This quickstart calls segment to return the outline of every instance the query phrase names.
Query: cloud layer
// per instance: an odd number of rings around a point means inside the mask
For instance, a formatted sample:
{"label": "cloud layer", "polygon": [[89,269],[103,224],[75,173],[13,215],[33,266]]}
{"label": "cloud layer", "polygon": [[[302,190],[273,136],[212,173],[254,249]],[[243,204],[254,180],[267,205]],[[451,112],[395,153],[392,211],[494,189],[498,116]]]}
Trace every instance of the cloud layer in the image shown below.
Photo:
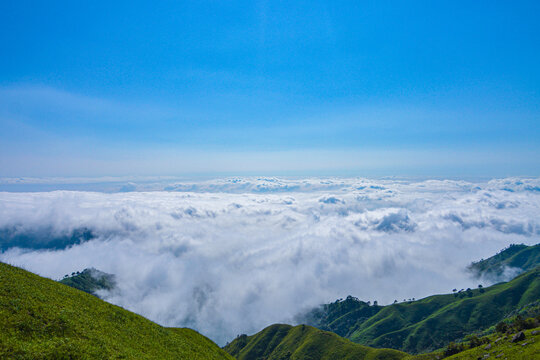
{"label": "cloud layer", "polygon": [[[21,266],[45,276],[56,278],[89,266],[116,275],[119,289],[106,295],[107,300],[143,315],[163,325],[192,327],[222,344],[241,333],[252,333],[274,322],[291,322],[295,315],[306,309],[350,294],[363,299],[384,303],[479,285],[463,270],[471,261],[490,256],[510,243],[538,244],[540,232],[540,179],[503,179],[480,183],[440,180],[416,182],[395,180],[327,179],[230,178],[204,181],[146,184],[128,183],[120,190],[132,192],[110,194],[91,192],[0,193],[0,224],[4,244],[0,260]],[[31,238],[40,234],[36,247],[27,241],[18,243],[12,239]],[[82,238],[72,236],[86,232],[92,235]],[[165,190],[141,192],[140,189]]]}

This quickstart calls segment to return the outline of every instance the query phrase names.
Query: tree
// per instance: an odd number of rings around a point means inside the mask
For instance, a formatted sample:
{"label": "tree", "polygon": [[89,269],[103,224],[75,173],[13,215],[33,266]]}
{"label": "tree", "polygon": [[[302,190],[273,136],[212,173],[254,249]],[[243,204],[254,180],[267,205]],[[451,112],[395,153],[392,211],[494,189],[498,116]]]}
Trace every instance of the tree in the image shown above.
{"label": "tree", "polygon": [[379,301],[375,300],[374,299],[373,306],[378,306],[378,302]]}

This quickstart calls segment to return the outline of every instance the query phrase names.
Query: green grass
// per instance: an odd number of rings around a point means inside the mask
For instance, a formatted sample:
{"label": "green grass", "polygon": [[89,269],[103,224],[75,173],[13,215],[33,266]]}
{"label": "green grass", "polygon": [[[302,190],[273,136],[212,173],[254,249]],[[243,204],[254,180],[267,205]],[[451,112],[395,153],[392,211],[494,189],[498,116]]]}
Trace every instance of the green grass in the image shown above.
{"label": "green grass", "polygon": [[489,358],[496,358],[512,360],[535,359],[540,359],[540,328],[535,328],[537,329],[525,330],[524,332],[526,339],[515,343],[511,341],[512,336],[510,335],[501,336],[500,334],[494,334],[487,337],[489,339],[489,343],[462,352],[446,358],[445,359],[451,360],[484,358],[485,354],[490,354]]}
{"label": "green grass", "polygon": [[490,335],[482,339],[488,340],[483,344],[463,351],[451,356],[445,357],[442,350],[436,352],[420,355],[406,357],[404,360],[459,360],[482,359],[521,360],[531,360],[540,358],[540,328],[524,330],[526,339],[515,343],[511,341],[512,335],[503,335],[496,333]]}
{"label": "green grass", "polygon": [[190,329],[164,328],[140,316],[116,306],[112,305],[84,292],[0,262],[0,359],[11,359],[232,359],[229,355],[210,340]]}
{"label": "green grass", "polygon": [[253,336],[241,335],[224,348],[239,360],[249,360],[326,359],[345,359],[414,360],[435,360],[446,359],[450,360],[483,359],[486,354],[491,358],[513,360],[535,359],[540,358],[540,328],[524,330],[526,339],[515,343],[510,340],[516,331],[506,334],[494,333],[480,339],[480,345],[472,347],[470,342],[459,343],[466,349],[457,354],[445,357],[443,348],[427,354],[413,355],[391,349],[375,349],[353,343],[330,332],[323,331],[306,325],[293,326],[280,324],[276,324],[266,328]]}
{"label": "green grass", "polygon": [[370,360],[397,360],[405,358],[407,354],[396,350],[386,349],[375,349],[356,344],[333,333],[320,330],[310,326],[304,325],[293,326],[280,324],[276,324],[268,327],[256,334],[251,336],[242,335],[223,348],[239,360],[255,360],[259,359],[272,360],[300,359],[343,360],[363,359]]}

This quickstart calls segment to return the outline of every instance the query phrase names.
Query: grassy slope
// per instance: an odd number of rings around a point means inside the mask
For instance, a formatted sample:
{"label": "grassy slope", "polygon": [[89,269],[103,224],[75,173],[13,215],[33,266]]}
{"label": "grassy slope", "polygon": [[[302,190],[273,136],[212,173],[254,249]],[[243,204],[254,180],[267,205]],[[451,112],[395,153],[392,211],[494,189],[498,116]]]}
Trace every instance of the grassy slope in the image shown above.
{"label": "grassy slope", "polygon": [[410,303],[406,303],[391,305],[384,308],[368,320],[359,324],[355,332],[350,336],[351,340],[370,346],[395,348],[414,353],[429,351],[445,346],[448,342],[460,339],[468,333],[480,330],[494,325],[506,315],[515,309],[540,300],[540,267],[521,275],[509,282],[495,285],[485,289],[484,294],[477,289],[472,291],[472,297],[459,298],[451,294],[433,296]]}
{"label": "grassy slope", "polygon": [[454,355],[448,357],[444,357],[443,352],[439,351],[427,354],[417,355],[411,355],[402,360],[438,360],[442,359],[447,360],[491,359],[512,360],[540,359],[540,328],[524,330],[526,336],[525,340],[520,341],[515,343],[511,342],[512,335],[503,335],[495,333],[487,337],[489,340],[489,344],[483,344],[474,348],[466,350]]}
{"label": "grassy slope", "polygon": [[528,246],[522,244],[520,245],[512,245],[495,255],[487,259],[472,263],[468,268],[475,276],[479,277],[484,276],[488,278],[496,278],[501,275],[502,275],[506,266],[522,269],[524,272],[532,269],[540,264],[540,244]]}
{"label": "grassy slope", "polygon": [[[390,349],[374,349],[353,343],[332,333],[301,325],[293,327],[289,325],[276,324],[268,327],[253,336],[242,335],[224,348],[239,360],[270,360],[277,359],[281,360],[294,359],[356,359],[403,360],[439,360],[443,358],[450,360],[458,360],[488,358],[499,358],[509,360],[535,359],[540,358],[540,328],[525,330],[526,339],[515,343],[511,342],[513,334],[505,334],[495,333],[486,337],[490,341],[474,348],[468,349],[449,357],[444,357],[443,350],[419,355],[412,355]],[[468,343],[464,343],[467,348]]]}
{"label": "grassy slope", "polygon": [[459,360],[483,358],[487,354],[490,356],[486,358],[495,358],[512,360],[535,359],[540,359],[540,332],[538,328],[537,329],[524,331],[526,336],[525,340],[514,343],[511,342],[511,336],[502,337],[498,334],[494,334],[490,336],[490,346],[486,345],[482,345],[465,351],[447,358],[447,360]]}
{"label": "grassy slope", "polygon": [[232,358],[210,340],[190,329],[172,329],[162,327],[140,316],[108,303],[81,291],[12,266],[0,263],[0,358],[29,359],[177,359],[230,359]]}
{"label": "grassy slope", "polygon": [[396,360],[405,358],[407,354],[395,350],[385,349],[375,349],[356,344],[333,333],[324,331],[305,325],[294,326],[279,324],[268,327],[256,334],[251,336],[244,335],[239,337],[225,347],[228,352],[239,360],[271,359],[329,359],[367,359],[371,360],[380,359]]}

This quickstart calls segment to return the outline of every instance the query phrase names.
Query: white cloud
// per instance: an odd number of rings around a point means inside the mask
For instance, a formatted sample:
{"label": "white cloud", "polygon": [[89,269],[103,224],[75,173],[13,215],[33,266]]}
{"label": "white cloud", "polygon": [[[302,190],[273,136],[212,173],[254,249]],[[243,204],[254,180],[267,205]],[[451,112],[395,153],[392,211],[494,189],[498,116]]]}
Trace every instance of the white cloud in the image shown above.
{"label": "white cloud", "polygon": [[23,234],[43,234],[42,243],[79,229],[90,229],[95,238],[70,247],[41,246],[42,250],[11,247],[0,255],[0,260],[23,266],[42,275],[55,278],[90,266],[117,275],[119,289],[107,299],[165,325],[193,327],[222,344],[240,333],[252,333],[271,323],[290,321],[299,312],[312,306],[351,294],[365,300],[389,303],[396,299],[415,298],[477,285],[464,270],[471,261],[486,258],[511,243],[537,243],[540,237],[540,179],[506,179],[480,183],[447,180],[415,182],[399,180],[331,179],[232,178],[215,180],[169,183],[129,183],[129,190],[166,189],[171,191],[134,192],[109,194],[89,192],[0,193],[0,228]]}

